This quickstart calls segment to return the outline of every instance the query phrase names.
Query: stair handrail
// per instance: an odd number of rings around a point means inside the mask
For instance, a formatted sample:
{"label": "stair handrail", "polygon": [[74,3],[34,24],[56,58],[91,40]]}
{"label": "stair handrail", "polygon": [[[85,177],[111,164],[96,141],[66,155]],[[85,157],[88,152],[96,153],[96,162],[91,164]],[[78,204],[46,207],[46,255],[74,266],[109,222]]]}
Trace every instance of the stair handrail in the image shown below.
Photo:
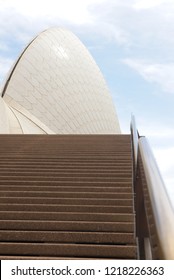
{"label": "stair handrail", "polygon": [[131,115],[131,123],[130,127],[132,139],[133,150],[134,164],[134,176],[136,176],[137,167],[138,153],[138,131],[136,127],[136,123],[134,115]]}
{"label": "stair handrail", "polygon": [[155,159],[148,142],[144,136],[139,139],[139,150],[142,160],[145,175],[147,183],[147,186],[151,203],[155,224],[158,238],[159,242],[160,250],[163,259],[174,260],[174,209],[167,193],[165,185],[162,178],[158,167]]}

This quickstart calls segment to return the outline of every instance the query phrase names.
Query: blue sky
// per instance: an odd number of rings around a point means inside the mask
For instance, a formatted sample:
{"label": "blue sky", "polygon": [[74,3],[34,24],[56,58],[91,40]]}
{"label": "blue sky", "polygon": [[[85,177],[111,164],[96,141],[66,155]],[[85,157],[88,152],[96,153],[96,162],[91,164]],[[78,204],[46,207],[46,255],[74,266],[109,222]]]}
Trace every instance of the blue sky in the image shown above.
{"label": "blue sky", "polygon": [[52,26],[63,26],[68,28],[77,35],[89,50],[99,66],[106,80],[112,94],[119,118],[121,127],[123,133],[129,133],[129,128],[131,112],[135,115],[138,129],[141,135],[147,136],[156,158],[168,190],[169,194],[174,204],[174,0],[82,0],[41,0],[0,0],[0,84],[2,84],[8,71],[17,57],[29,41],[40,32]]}

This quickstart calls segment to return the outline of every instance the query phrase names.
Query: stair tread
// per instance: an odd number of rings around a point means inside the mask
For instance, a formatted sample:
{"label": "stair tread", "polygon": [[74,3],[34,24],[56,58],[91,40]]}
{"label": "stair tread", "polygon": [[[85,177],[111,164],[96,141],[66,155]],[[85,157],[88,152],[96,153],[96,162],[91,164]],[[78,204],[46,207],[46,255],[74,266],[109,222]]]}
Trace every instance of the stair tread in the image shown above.
{"label": "stair tread", "polygon": [[0,248],[0,259],[131,259],[137,259],[137,248],[134,230],[135,230],[134,196],[132,188],[132,168],[131,139],[130,135],[8,135],[0,135],[0,233],[1,237]]}

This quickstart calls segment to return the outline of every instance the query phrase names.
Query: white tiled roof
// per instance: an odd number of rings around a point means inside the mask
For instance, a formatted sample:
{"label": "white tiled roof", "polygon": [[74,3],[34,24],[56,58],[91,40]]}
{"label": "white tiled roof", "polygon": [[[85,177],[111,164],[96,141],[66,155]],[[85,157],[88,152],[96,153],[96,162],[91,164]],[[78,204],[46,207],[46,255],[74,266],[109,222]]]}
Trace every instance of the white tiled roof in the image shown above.
{"label": "white tiled roof", "polygon": [[104,79],[98,67],[91,56],[88,51],[75,35],[69,31],[61,28],[52,28],[43,32],[31,42],[18,60],[12,71],[12,74],[4,92],[4,100],[8,100],[8,104],[13,108],[13,100],[48,127],[51,130],[58,134],[67,133],[120,133],[119,122],[115,110],[112,99]]}

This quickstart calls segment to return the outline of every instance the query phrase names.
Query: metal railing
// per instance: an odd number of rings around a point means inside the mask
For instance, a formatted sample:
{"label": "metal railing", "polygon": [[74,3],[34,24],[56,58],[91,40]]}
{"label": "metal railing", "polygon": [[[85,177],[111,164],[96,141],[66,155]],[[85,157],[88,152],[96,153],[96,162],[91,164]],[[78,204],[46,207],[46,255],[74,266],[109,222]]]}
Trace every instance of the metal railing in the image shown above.
{"label": "metal railing", "polygon": [[134,176],[136,176],[137,165],[138,155],[138,132],[136,126],[135,118],[132,114],[131,119],[131,124],[130,126],[132,138],[133,150],[134,170]]}
{"label": "metal railing", "polygon": [[156,228],[156,232],[158,236],[160,251],[163,259],[174,259],[174,210],[169,199],[167,192],[155,159],[148,143],[145,137],[139,139],[139,148],[145,174],[147,185],[149,195],[155,224]]}
{"label": "metal railing", "polygon": [[155,159],[148,143],[145,137],[138,137],[138,132],[136,128],[135,119],[132,115],[131,129],[133,148],[134,158],[135,164],[134,162],[134,166],[137,170],[139,155],[141,157],[143,169],[146,181],[148,193],[149,198],[154,219],[154,221],[157,237],[158,249],[160,256],[157,257],[160,259],[166,259],[170,260],[174,259],[174,210],[172,206],[169,198],[162,178]]}

